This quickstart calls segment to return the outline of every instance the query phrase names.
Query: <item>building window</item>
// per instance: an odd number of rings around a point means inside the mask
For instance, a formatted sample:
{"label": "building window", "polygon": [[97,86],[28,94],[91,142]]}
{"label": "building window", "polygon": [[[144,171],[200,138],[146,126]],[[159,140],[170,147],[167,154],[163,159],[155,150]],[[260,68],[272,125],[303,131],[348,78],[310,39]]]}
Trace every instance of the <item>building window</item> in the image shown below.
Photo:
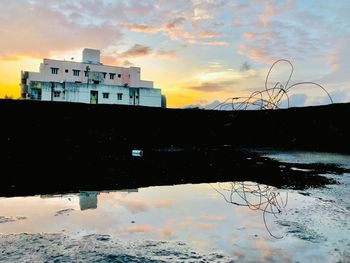
{"label": "building window", "polygon": [[54,91],[54,97],[60,97],[61,92],[59,91]]}
{"label": "building window", "polygon": [[109,93],[103,93],[103,97],[104,99],[108,99],[109,97]]}
{"label": "building window", "polygon": [[73,68],[73,75],[75,76],[79,76],[80,74],[80,70],[74,70]]}
{"label": "building window", "polygon": [[51,70],[52,74],[58,74],[58,72],[59,68],[55,68],[51,67]]}
{"label": "building window", "polygon": [[110,77],[110,79],[114,80],[112,79],[114,79],[116,74],[114,73],[109,73]]}
{"label": "building window", "polygon": [[102,73],[103,75],[104,80],[106,78],[106,74],[108,73],[104,72]]}
{"label": "building window", "polygon": [[67,69],[65,69],[65,73],[68,73],[70,71]]}
{"label": "building window", "polygon": [[118,78],[121,78],[121,74],[118,74]]}
{"label": "building window", "polygon": [[120,100],[122,100],[122,96],[123,94],[122,93],[118,93],[117,95],[117,99]]}

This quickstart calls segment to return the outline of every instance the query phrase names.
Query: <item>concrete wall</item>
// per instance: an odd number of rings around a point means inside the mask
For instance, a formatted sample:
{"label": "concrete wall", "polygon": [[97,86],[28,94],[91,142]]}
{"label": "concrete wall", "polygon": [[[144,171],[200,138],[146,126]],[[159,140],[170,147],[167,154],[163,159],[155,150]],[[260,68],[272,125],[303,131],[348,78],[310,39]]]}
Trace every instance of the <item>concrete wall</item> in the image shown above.
{"label": "concrete wall", "polygon": [[[114,86],[101,84],[97,85],[95,84],[65,83],[37,82],[31,85],[37,89],[41,89],[41,100],[46,101],[62,101],[71,102],[90,103],[91,95],[91,91],[98,91],[98,104],[115,104],[128,105],[130,104],[129,97],[129,88],[121,86]],[[161,107],[161,90],[157,89],[141,88],[139,90],[139,105],[145,106]],[[108,94],[108,98],[104,98],[104,93]],[[55,92],[57,96],[54,96]]]}
{"label": "concrete wall", "polygon": [[140,105],[147,106],[161,107],[161,90],[157,89],[154,89],[140,88],[139,93],[140,101]]}
{"label": "concrete wall", "polygon": [[[140,73],[141,69],[138,67],[133,67],[127,68],[83,63],[71,61],[64,61],[48,59],[44,59],[43,63],[41,65],[39,73],[29,72],[30,75],[29,80],[52,82],[76,82],[87,83],[88,78],[85,74],[86,69],[88,66],[91,72],[101,72],[104,76],[101,82],[105,84],[112,85],[124,85],[126,84],[130,87],[138,87],[153,88],[153,81],[144,81],[140,80]],[[58,70],[57,74],[52,74],[52,68],[57,68]],[[73,70],[79,70],[79,76],[75,76]]]}

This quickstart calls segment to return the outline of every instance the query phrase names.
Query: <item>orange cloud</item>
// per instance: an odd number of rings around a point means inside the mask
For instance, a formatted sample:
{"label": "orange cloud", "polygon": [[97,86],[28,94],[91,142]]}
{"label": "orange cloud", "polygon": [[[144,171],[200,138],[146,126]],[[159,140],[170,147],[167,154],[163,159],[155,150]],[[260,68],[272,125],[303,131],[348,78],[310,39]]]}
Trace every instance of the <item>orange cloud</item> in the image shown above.
{"label": "orange cloud", "polygon": [[150,34],[156,33],[160,31],[160,29],[153,26],[142,24],[132,24],[130,25],[123,25],[129,30],[135,32],[152,33]]}
{"label": "orange cloud", "polygon": [[127,57],[137,57],[144,56],[148,55],[152,53],[152,49],[150,47],[137,44],[136,44],[126,51],[119,54],[118,57],[126,58]]}

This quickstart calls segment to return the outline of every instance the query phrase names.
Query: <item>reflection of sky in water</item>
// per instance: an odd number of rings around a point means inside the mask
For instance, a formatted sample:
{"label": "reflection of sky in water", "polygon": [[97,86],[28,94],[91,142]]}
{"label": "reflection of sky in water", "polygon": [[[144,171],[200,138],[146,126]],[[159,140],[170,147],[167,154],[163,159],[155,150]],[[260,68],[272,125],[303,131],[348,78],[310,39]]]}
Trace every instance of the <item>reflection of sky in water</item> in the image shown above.
{"label": "reflection of sky in water", "polygon": [[[190,243],[194,248],[204,251],[223,251],[237,259],[244,261],[289,261],[289,259],[314,262],[323,261],[349,260],[350,240],[350,175],[327,175],[338,180],[341,184],[331,185],[325,188],[311,189],[302,192],[272,189],[273,193],[285,196],[288,191],[288,206],[275,218],[270,214],[266,214],[266,222],[269,229],[275,236],[283,236],[282,240],[271,237],[264,224],[262,211],[250,209],[246,206],[231,204],[236,203],[242,204],[243,200],[235,191],[230,197],[230,186],[239,187],[243,183],[207,184],[194,184],[143,188],[132,190],[109,192],[91,192],[64,195],[5,198],[0,198],[0,234],[21,233],[64,233],[71,236],[81,236],[95,233],[107,234],[119,239],[132,240],[182,240]],[[350,161],[349,156],[318,153],[296,152],[283,153],[273,152],[267,156],[286,162],[311,163],[317,162],[334,163],[349,167]],[[249,201],[256,202],[260,196],[250,196]],[[225,201],[224,197],[230,199],[232,203]],[[260,185],[260,190],[267,186]],[[252,185],[250,181],[244,185]]]}
{"label": "reflection of sky in water", "polygon": [[[108,234],[119,239],[138,240],[142,239],[153,240],[185,240],[198,250],[215,251],[222,250],[228,254],[242,260],[288,261],[289,259],[315,262],[326,259],[335,259],[350,248],[350,205],[345,201],[338,204],[335,197],[338,192],[348,192],[350,184],[345,185],[337,185],[332,188],[308,190],[307,196],[290,190],[287,207],[275,218],[269,214],[266,219],[271,232],[284,237],[276,240],[268,234],[263,222],[262,211],[254,211],[245,206],[239,206],[228,203],[214,188],[218,188],[219,184],[195,184],[142,188],[135,190],[110,192],[71,194],[59,196],[43,196],[7,198],[0,198],[0,216],[14,221],[0,223],[0,233],[4,234],[28,232],[33,233],[52,233],[63,232],[68,235],[79,236],[95,233]],[[233,196],[234,202],[243,202],[239,196]],[[23,219],[16,217],[28,217]]]}

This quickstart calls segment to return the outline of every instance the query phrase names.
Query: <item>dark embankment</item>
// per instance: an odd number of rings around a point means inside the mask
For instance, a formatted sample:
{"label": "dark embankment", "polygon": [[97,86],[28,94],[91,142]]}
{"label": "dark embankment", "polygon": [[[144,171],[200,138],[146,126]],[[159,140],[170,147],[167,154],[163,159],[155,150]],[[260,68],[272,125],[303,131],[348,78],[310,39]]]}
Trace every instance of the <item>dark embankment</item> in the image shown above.
{"label": "dark embankment", "polygon": [[[0,136],[1,165],[2,169],[0,194],[5,195],[43,193],[95,189],[115,189],[178,183],[244,180],[251,180],[278,186],[285,186],[301,188],[308,185],[319,185],[325,182],[309,173],[291,170],[280,169],[280,164],[271,160],[260,160],[258,155],[237,150],[243,147],[271,147],[275,148],[343,152],[350,153],[350,126],[348,122],[350,118],[350,103],[324,106],[267,111],[235,111],[237,112],[168,109],[107,105],[94,105],[27,101],[0,100],[0,111],[2,122]],[[144,158],[131,158],[131,152],[134,148],[144,150]],[[293,177],[297,172],[305,175],[305,182],[297,182]],[[327,171],[328,167],[321,167],[319,173]]]}

